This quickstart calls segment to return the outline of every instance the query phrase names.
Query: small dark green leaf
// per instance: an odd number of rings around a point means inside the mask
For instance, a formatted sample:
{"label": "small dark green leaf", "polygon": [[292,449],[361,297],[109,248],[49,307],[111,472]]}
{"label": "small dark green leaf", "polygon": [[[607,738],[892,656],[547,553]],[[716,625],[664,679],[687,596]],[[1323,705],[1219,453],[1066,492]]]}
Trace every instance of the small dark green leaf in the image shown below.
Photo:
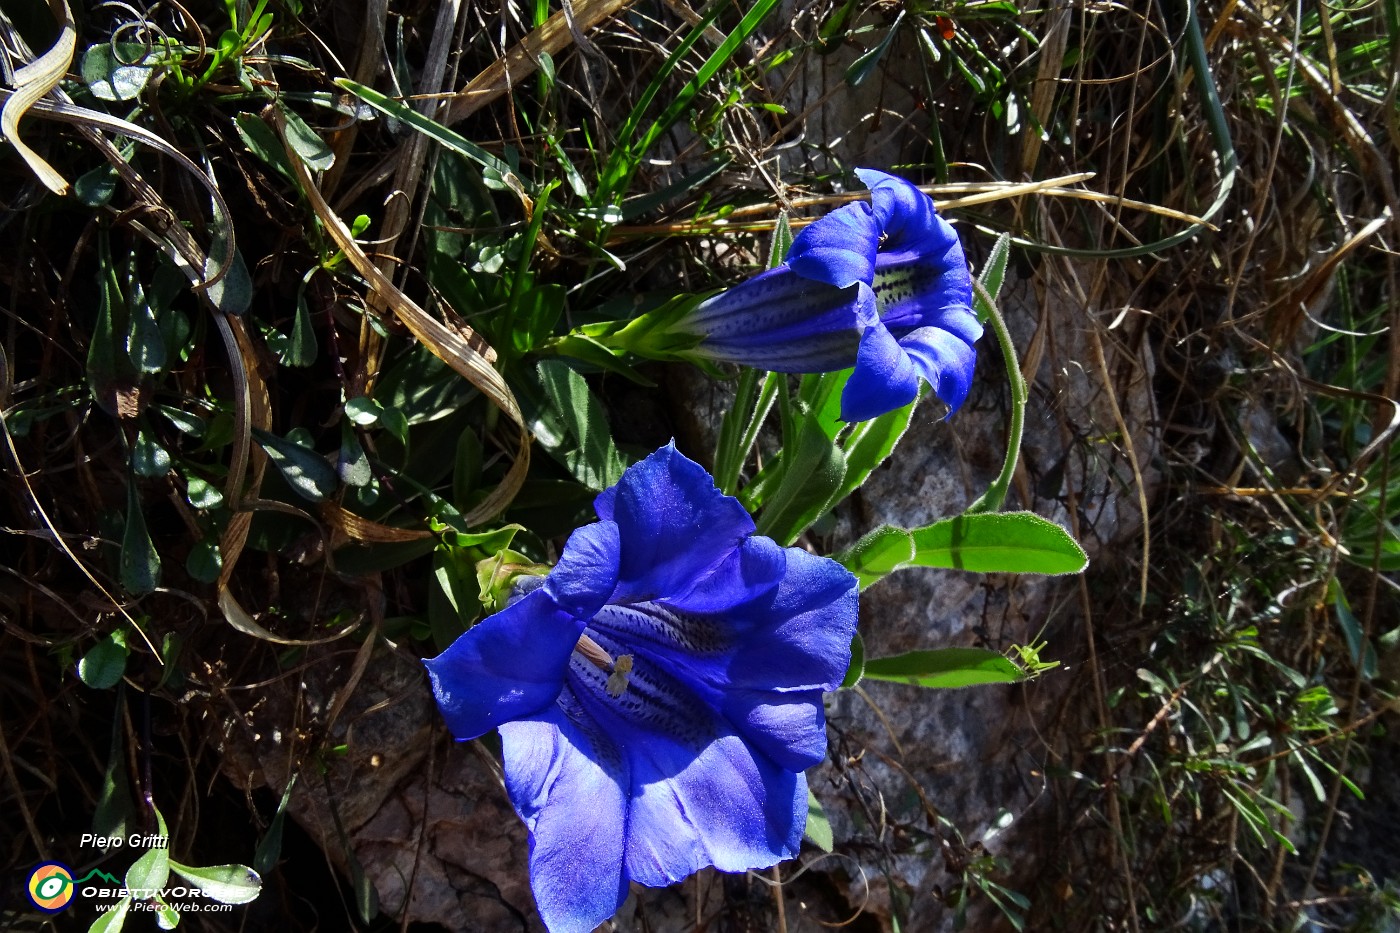
{"label": "small dark green leaf", "polygon": [[83,656],[78,665],[78,675],[84,684],[95,689],[109,689],[122,681],[129,652],[124,631],[119,630],[111,633],[101,640]]}
{"label": "small dark green leaf", "polygon": [[109,203],[117,188],[119,179],[116,169],[109,163],[104,163],[78,176],[73,185],[74,195],[83,206],[94,208],[101,207]]}
{"label": "small dark green leaf", "polygon": [[284,365],[298,367],[309,367],[316,361],[318,354],[318,344],[311,317],[310,309],[305,292],[308,280],[304,279],[298,290],[293,324],[286,348],[280,360]]}
{"label": "small dark green leaf", "polygon": [[235,119],[236,130],[248,150],[270,166],[278,170],[289,179],[295,178],[295,174],[287,157],[284,149],[271,127],[255,113],[241,112]]}
{"label": "small dark green leaf", "polygon": [[154,438],[148,428],[142,428],[138,433],[131,452],[131,463],[133,471],[139,476],[150,478],[164,476],[171,468],[171,459],[169,454]]}
{"label": "small dark green leaf", "polygon": [[197,439],[203,436],[205,429],[205,423],[202,418],[169,406],[157,404],[154,408],[182,433]]}
{"label": "small dark green leaf", "polygon": [[1088,564],[1087,557],[1070,535],[1058,525],[1030,512],[986,513],[956,516],[910,532],[915,546],[912,564],[917,566],[950,568],[985,573],[1000,572],[1057,575],[1081,572]]}
{"label": "small dark green leaf", "polygon": [[267,873],[275,866],[280,856],[286,813],[297,778],[295,772],[288,782],[274,816],[270,822],[266,833],[258,845],[254,855],[253,868],[259,875]]}
{"label": "small dark green leaf", "polygon": [[345,406],[345,412],[347,416],[355,425],[363,427],[369,426],[378,422],[384,410],[380,404],[372,399],[362,396],[348,400]]}
{"label": "small dark green leaf", "polygon": [[253,435],[290,486],[300,495],[313,502],[323,501],[335,491],[337,484],[336,469],[316,452],[308,447],[258,429],[253,429]]}
{"label": "small dark green leaf", "polygon": [[164,336],[156,319],[156,312],[147,298],[144,286],[136,276],[134,268],[129,268],[127,276],[128,326],[127,339],[127,356],[139,372],[153,374],[161,372],[166,365],[166,349]]}
{"label": "small dark green leaf", "polygon": [[933,688],[954,688],[993,683],[1015,683],[1025,679],[1022,670],[999,653],[987,649],[973,648],[947,648],[941,649],[914,651],[892,657],[866,660],[864,679],[888,681]]}
{"label": "small dark green leaf", "polygon": [[[128,836],[128,827],[135,824],[136,811],[131,796],[127,773],[127,759],[124,742],[123,717],[119,711],[114,718],[108,759],[101,789],[93,817],[92,828],[94,834],[100,837]],[[125,708],[119,703],[118,710]]]}
{"label": "small dark green leaf", "polygon": [[126,519],[120,558],[120,579],[125,590],[133,595],[144,595],[153,591],[159,585],[161,570],[161,561],[148,533],[140,497],[134,480],[129,479],[127,486],[128,498]]}
{"label": "small dark green leaf", "polygon": [[296,154],[314,171],[325,171],[332,167],[335,161],[334,152],[308,124],[299,115],[287,108],[281,106],[280,110],[285,122],[287,142]]}
{"label": "small dark green leaf", "polygon": [[189,473],[186,477],[187,483],[187,500],[193,508],[204,510],[216,508],[223,503],[224,499],[222,492],[201,477]]}
{"label": "small dark green leaf", "polygon": [[87,48],[82,56],[81,69],[82,79],[96,98],[107,101],[124,101],[137,98],[151,77],[153,68],[142,63],[147,57],[146,45],[138,43],[113,43],[103,42]]}
{"label": "small dark green leaf", "polygon": [[186,559],[186,570],[192,578],[205,583],[212,583],[217,581],[222,571],[222,555],[217,541],[211,538],[206,538],[195,543]]}
{"label": "small dark green leaf", "polygon": [[98,313],[89,344],[86,366],[89,387],[94,399],[105,411],[115,416],[117,412],[117,394],[125,377],[132,375],[129,363],[122,352],[120,360],[116,331],[116,317],[124,307],[125,303],[110,252],[108,235],[104,229],[98,236],[99,284]]}
{"label": "small dark green leaf", "polygon": [[584,378],[561,360],[544,360],[538,364],[537,373],[553,410],[565,433],[549,451],[585,486],[596,491],[601,491],[615,484],[621,476],[626,464],[613,442],[602,406],[590,391]]}
{"label": "small dark green leaf", "polygon": [[[253,283],[246,264],[240,251],[235,247],[230,265],[224,277],[207,289],[208,298],[222,313],[238,316],[246,312],[251,305],[253,294]],[[212,243],[210,251],[210,264],[214,261],[213,257],[222,256],[225,249],[225,242],[233,242],[233,229],[220,224],[214,224],[212,232]]]}
{"label": "small dark green leaf", "polygon": [[901,9],[894,22],[890,25],[879,43],[872,49],[859,56],[846,70],[845,81],[852,88],[858,87],[868,79],[891,48],[905,14],[905,10]]}
{"label": "small dark green leaf", "polygon": [[373,478],[373,474],[367,454],[360,443],[353,426],[348,422],[342,422],[342,441],[339,454],[337,472],[342,482],[349,486],[356,487],[367,487]]}

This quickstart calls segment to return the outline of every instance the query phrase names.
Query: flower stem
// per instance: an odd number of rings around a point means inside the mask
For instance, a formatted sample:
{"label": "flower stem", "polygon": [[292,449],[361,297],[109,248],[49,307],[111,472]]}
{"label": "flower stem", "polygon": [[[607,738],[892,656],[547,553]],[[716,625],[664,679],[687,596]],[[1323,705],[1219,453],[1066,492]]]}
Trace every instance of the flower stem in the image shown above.
{"label": "flower stem", "polygon": [[965,510],[964,515],[999,511],[1006,497],[1019,457],[1024,425],[1025,412],[1028,401],[1028,387],[1021,371],[1017,353],[1004,319],[994,300],[979,281],[973,284],[989,311],[987,317],[1002,352],[1010,383],[1012,405],[1005,460],[1000,473],[984,493]]}

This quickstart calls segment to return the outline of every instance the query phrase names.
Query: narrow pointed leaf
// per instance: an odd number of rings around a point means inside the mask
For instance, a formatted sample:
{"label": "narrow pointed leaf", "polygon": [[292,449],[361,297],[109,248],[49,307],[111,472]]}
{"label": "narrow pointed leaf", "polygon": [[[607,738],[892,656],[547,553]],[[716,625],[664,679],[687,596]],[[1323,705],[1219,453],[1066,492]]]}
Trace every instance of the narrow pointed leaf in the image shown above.
{"label": "narrow pointed leaf", "polygon": [[334,492],[337,484],[336,469],[313,450],[265,431],[253,429],[254,436],[287,482],[298,494],[314,502],[322,501]]}
{"label": "narrow pointed leaf", "polygon": [[892,657],[867,660],[864,673],[865,679],[888,681],[933,688],[954,688],[993,683],[1015,683],[1025,679],[1023,671],[1009,660],[995,651],[977,648],[947,648],[943,649],[914,651]]}

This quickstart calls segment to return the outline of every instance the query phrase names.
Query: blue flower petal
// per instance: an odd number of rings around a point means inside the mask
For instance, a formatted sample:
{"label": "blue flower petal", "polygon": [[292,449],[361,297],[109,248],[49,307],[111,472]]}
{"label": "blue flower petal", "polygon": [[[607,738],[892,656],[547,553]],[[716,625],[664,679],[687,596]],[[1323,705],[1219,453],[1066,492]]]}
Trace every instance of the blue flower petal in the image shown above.
{"label": "blue flower petal", "polygon": [[823,216],[806,227],[795,237],[787,257],[787,265],[805,278],[842,288],[861,282],[868,285],[872,281],[881,230],[868,205],[856,201]]}
{"label": "blue flower petal", "polygon": [[828,745],[821,689],[792,693],[751,690],[734,690],[726,694],[722,711],[726,717],[755,748],[788,770],[800,772],[816,765],[826,757]]}
{"label": "blue flower petal", "polygon": [[[643,884],[668,884],[708,864],[729,873],[767,867],[797,854],[805,825],[807,804],[805,775],[788,769],[754,751],[737,735],[720,735],[698,750],[668,741],[639,743],[631,748],[634,796],[628,829],[627,870]],[[669,840],[659,847],[655,840]]]}
{"label": "blue flower petal", "polygon": [[682,591],[722,562],[755,529],[752,519],[736,499],[723,495],[703,467],[681,454],[670,444],[629,468],[617,485],[597,496],[594,507],[601,520],[616,522],[620,533],[621,551],[619,581],[611,599],[614,603],[636,602]]}
{"label": "blue flower petal", "polygon": [[510,720],[534,714],[554,703],[560,692],[572,652],[585,625],[557,605],[544,589],[536,589],[504,610],[484,620],[463,635],[437,657],[425,660],[436,700],[453,734],[460,740],[475,738]]}
{"label": "blue flower petal", "polygon": [[918,375],[911,360],[884,324],[876,324],[867,328],[861,339],[854,370],[843,391],[841,401],[841,418],[846,421],[861,421],[870,419],[903,406],[914,400],[918,394]]}
{"label": "blue flower petal", "polygon": [[507,792],[530,832],[530,884],[542,919],[551,933],[589,933],[615,913],[628,895],[628,874],[623,870],[628,804],[625,788],[630,782],[623,763],[612,750],[595,746],[601,739],[589,736],[557,708],[548,709],[538,719],[507,723],[500,726]]}
{"label": "blue flower petal", "polygon": [[918,256],[943,256],[951,245],[960,243],[951,226],[938,215],[932,199],[906,180],[877,170],[857,169],[856,173],[871,192],[871,210],[880,230],[887,237],[882,254]]}
{"label": "blue flower petal", "polygon": [[[728,672],[730,683],[738,687],[775,690],[835,690],[843,679],[850,661],[850,643],[857,625],[859,592],[856,577],[835,561],[794,548],[787,548],[785,573],[772,601],[761,607],[761,614],[751,621],[749,634],[739,646]],[[742,609],[744,613],[757,612],[757,603]]]}
{"label": "blue flower petal", "polygon": [[544,586],[559,606],[579,618],[589,618],[604,606],[616,588],[620,571],[620,533],[617,525],[608,521],[602,521],[574,530],[566,543],[558,562],[549,574]]}
{"label": "blue flower petal", "polygon": [[[736,608],[772,594],[784,578],[788,567],[788,550],[767,537],[751,536],[745,540],[712,572],[678,594],[662,598],[658,603],[696,614],[725,614]],[[734,619],[734,634],[741,634],[742,620]]]}
{"label": "blue flower petal", "polygon": [[950,407],[950,414],[962,405],[970,389],[975,368],[976,355],[973,347],[949,331],[934,327],[926,327],[913,331],[899,341],[914,362],[921,376],[931,384],[940,399]]}

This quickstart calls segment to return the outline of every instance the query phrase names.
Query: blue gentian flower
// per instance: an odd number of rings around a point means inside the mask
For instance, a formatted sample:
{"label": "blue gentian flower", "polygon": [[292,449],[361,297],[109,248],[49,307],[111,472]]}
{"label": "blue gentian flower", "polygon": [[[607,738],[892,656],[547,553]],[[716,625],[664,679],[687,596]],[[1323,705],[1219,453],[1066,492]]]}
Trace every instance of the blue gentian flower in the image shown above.
{"label": "blue gentian flower", "polygon": [[786,262],[702,303],[674,328],[702,339],[689,352],[695,356],[789,373],[827,372],[855,367],[841,398],[841,417],[848,421],[865,420],[906,405],[918,396],[920,378],[930,384],[952,413],[968,395],[975,363],[974,343],[983,331],[973,310],[971,278],[959,239],[949,224],[938,215],[931,199],[906,180],[875,170],[855,170],[870,190],[871,201],[847,204],[810,224],[795,237]]}
{"label": "blue gentian flower", "polygon": [[803,771],[824,759],[827,743],[821,694],[837,688],[847,668],[857,613],[857,580],[838,563],[754,534],[755,524],[737,500],[719,492],[705,470],[669,445],[626,470],[619,483],[596,497],[597,522],[572,533],[552,573],[517,588],[509,607],[476,625],[427,665],[438,704],[455,737],[466,740],[498,727],[502,740],[506,790],[530,834],[531,885],[541,917],[552,933],[586,932],[616,913],[632,882],[663,887],[709,865],[730,872],[767,867],[796,854],[805,828],[808,789]]}

